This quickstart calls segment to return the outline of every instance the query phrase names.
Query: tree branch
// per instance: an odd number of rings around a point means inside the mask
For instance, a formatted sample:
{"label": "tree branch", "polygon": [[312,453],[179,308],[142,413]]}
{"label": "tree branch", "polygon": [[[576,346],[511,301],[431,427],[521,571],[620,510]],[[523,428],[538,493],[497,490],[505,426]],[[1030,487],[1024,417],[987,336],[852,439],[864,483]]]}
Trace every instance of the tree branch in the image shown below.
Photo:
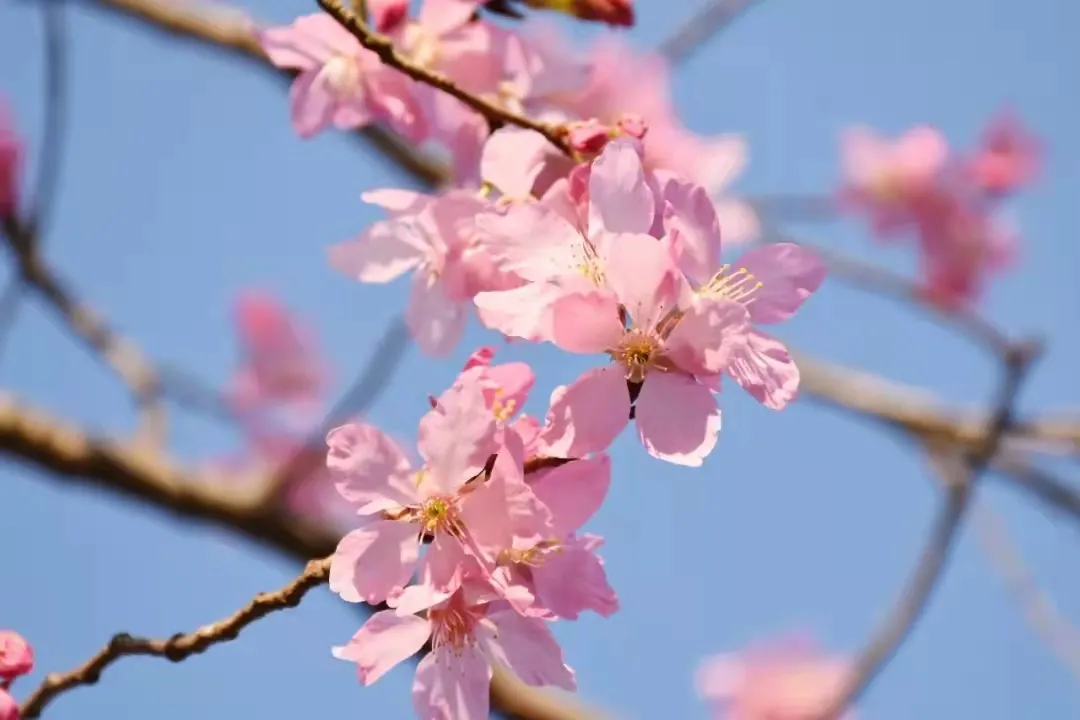
{"label": "tree branch", "polygon": [[20,711],[23,718],[37,718],[48,704],[62,694],[77,687],[97,683],[103,670],[114,662],[125,656],[144,655],[163,657],[172,662],[179,662],[216,644],[232,641],[250,624],[276,611],[297,606],[305,594],[313,588],[327,581],[330,568],[330,558],[310,561],[303,572],[283,588],[258,594],[245,606],[225,619],[206,625],[188,633],[179,633],[167,639],[150,639],[134,637],[125,633],[116,634],[104,648],[83,664],[69,672],[50,674],[23,704]]}

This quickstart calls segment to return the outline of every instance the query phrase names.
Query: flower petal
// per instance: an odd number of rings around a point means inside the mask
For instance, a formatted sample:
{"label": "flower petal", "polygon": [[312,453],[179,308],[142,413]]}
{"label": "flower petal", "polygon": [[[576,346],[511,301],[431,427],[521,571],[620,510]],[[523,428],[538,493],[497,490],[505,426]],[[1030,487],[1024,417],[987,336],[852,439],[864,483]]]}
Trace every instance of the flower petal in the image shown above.
{"label": "flower petal", "polygon": [[587,371],[569,386],[561,386],[552,393],[551,404],[540,440],[540,447],[545,455],[554,457],[573,458],[605,450],[629,422],[630,399],[625,377],[621,369],[614,366],[607,366]]}
{"label": "flower petal", "polygon": [[721,414],[715,398],[707,388],[699,384],[693,377],[679,373],[649,373],[636,403],[636,425],[641,441],[652,456],[677,464],[691,466],[700,466],[717,442],[721,424]]}
{"label": "flower petal", "polygon": [[495,657],[507,666],[525,683],[532,686],[552,686],[571,691],[576,690],[576,680],[574,672],[563,660],[563,653],[545,621],[535,618],[524,617],[512,611],[500,611],[488,616],[497,629],[497,633],[486,645]]}
{"label": "flower petal", "polygon": [[800,381],[800,373],[784,344],[775,338],[756,330],[751,330],[747,337],[747,344],[736,351],[733,360],[727,368],[728,374],[742,387],[767,408],[780,411],[796,398]]}
{"label": "flower petal", "polygon": [[539,473],[529,478],[529,486],[537,498],[551,511],[553,536],[561,537],[574,533],[592,517],[600,507],[609,489],[611,478],[611,461],[609,455],[604,454],[595,457],[579,459]]}
{"label": "flower petal", "polygon": [[339,543],[332,558],[329,583],[330,589],[348,602],[379,603],[405,586],[414,572],[419,553],[417,526],[411,523],[378,519],[366,526],[345,535]]}
{"label": "flower petal", "polygon": [[467,319],[467,304],[447,298],[443,283],[424,272],[417,272],[413,278],[410,300],[405,315],[406,322],[417,345],[427,354],[433,356],[442,356],[448,354],[461,338]]}
{"label": "flower petal", "polygon": [[334,647],[331,651],[336,658],[357,663],[359,680],[363,685],[371,685],[394,666],[407,659],[420,650],[431,635],[430,623],[425,619],[414,615],[399,616],[392,610],[383,610],[372,615],[346,645]]}
{"label": "flower petal", "polygon": [[421,660],[418,665],[412,693],[414,707],[419,717],[428,720],[487,720],[489,712],[489,692],[492,670],[487,660],[476,646],[468,645],[458,650],[446,644],[435,649]]}
{"label": "flower petal", "polygon": [[588,354],[601,353],[615,347],[623,335],[624,329],[619,317],[618,301],[613,294],[597,291],[565,294],[554,302],[551,311],[551,327],[552,343],[569,352]]}
{"label": "flower petal", "polygon": [[826,275],[826,268],[814,252],[793,243],[774,243],[755,248],[741,256],[735,265],[746,270],[761,283],[761,287],[751,296],[752,300],[747,306],[753,323],[776,323],[790,318],[806,299],[818,289]]}
{"label": "flower petal", "polygon": [[648,233],[652,226],[655,210],[655,199],[645,180],[640,156],[631,140],[623,138],[611,141],[592,164],[589,182],[589,232],[591,237],[603,232],[616,233]]}

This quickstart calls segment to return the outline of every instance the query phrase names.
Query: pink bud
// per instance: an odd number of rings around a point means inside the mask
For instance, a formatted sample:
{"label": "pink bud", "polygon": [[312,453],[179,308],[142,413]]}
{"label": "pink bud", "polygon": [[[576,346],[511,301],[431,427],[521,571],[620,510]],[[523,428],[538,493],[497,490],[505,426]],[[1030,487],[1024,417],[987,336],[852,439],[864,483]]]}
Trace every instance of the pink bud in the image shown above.
{"label": "pink bud", "polygon": [[640,140],[644,138],[648,130],[647,122],[639,115],[627,113],[620,118],[617,124],[618,131],[622,134]]}
{"label": "pink bud", "polygon": [[474,351],[467,360],[463,370],[468,370],[474,367],[485,367],[490,366],[495,353],[495,348],[490,346],[483,346]]}
{"label": "pink bud", "polygon": [[1033,178],[1038,171],[1040,151],[1038,140],[1010,113],[1002,113],[992,121],[984,134],[982,146],[968,165],[970,174],[975,183],[986,192],[994,194],[1005,194],[1014,192]]}
{"label": "pink bud", "polygon": [[3,629],[0,633],[0,680],[8,682],[19,676],[30,672],[33,668],[34,660],[33,651],[29,644],[17,632]]}
{"label": "pink bud", "polygon": [[18,703],[11,697],[9,693],[0,688],[0,720],[19,720],[20,716]]}
{"label": "pink bud", "polygon": [[378,32],[386,34],[394,31],[407,18],[409,9],[407,0],[368,0],[368,9],[371,14],[372,24]]}
{"label": "pink bud", "polygon": [[611,138],[610,129],[595,119],[591,119],[587,121],[569,124],[568,142],[575,151],[591,154],[599,153]]}
{"label": "pink bud", "polygon": [[18,178],[22,151],[21,140],[16,134],[10,114],[5,103],[0,99],[0,218],[8,217],[14,214],[17,208],[18,198]]}

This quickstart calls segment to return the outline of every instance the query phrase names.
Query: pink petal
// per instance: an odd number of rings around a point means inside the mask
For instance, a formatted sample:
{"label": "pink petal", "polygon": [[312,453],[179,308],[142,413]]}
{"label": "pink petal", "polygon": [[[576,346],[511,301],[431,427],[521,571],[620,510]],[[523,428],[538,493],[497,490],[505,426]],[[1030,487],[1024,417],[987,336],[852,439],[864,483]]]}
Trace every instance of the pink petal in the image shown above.
{"label": "pink petal", "polygon": [[747,162],[748,146],[746,139],[739,135],[721,135],[710,139],[701,150],[703,156],[702,169],[697,179],[709,194],[721,193],[741,173]]}
{"label": "pink petal", "polygon": [[611,141],[598,158],[593,162],[589,182],[589,227],[590,237],[602,232],[617,233],[648,233],[654,223],[655,199],[645,181],[640,156],[635,148],[632,140],[622,138]]}
{"label": "pink petal", "polygon": [[400,616],[391,610],[383,610],[372,615],[346,645],[334,647],[331,651],[336,658],[357,663],[359,680],[363,685],[371,685],[392,668],[419,651],[431,634],[430,623],[425,619],[414,615]]}
{"label": "pink petal", "polygon": [[361,505],[362,515],[414,503],[417,497],[409,461],[394,441],[375,427],[362,423],[351,423],[331,430],[327,437],[328,446],[327,467],[340,477],[335,487],[347,501]]}
{"label": "pink petal", "polygon": [[749,203],[735,198],[723,198],[715,201],[715,209],[719,223],[720,232],[724,244],[730,246],[750,242],[757,239],[761,234],[761,225],[757,213]]}
{"label": "pink petal", "polygon": [[680,268],[691,278],[699,282],[706,281],[719,262],[721,247],[721,229],[713,201],[701,186],[676,180],[667,183],[664,189],[665,210],[664,215],[664,228],[670,241]]}
{"label": "pink petal", "polygon": [[425,30],[437,36],[442,35],[463,25],[469,21],[478,8],[479,4],[476,0],[425,0],[420,11],[418,20]]}
{"label": "pink petal", "polygon": [[746,344],[746,338],[750,327],[748,310],[737,302],[721,298],[697,297],[685,312],[666,342],[666,350],[670,358],[684,371],[695,375],[718,374],[729,366],[738,350]]}
{"label": "pink petal", "polygon": [[530,196],[537,178],[545,168],[545,164],[552,155],[552,146],[544,137],[535,131],[512,127],[504,127],[492,134],[484,144],[481,159],[481,177],[508,198],[525,198]]}
{"label": "pink petal", "polygon": [[393,214],[417,214],[431,201],[431,197],[414,191],[401,189],[379,189],[361,193],[361,200],[366,203],[380,206]]}
{"label": "pink petal", "polygon": [[539,687],[552,686],[571,691],[576,690],[576,679],[573,670],[564,663],[562,651],[552,634],[546,622],[540,619],[524,617],[512,611],[501,611],[488,616],[495,625],[498,633],[486,644],[495,659],[508,667],[526,684]]}
{"label": "pink petal", "polygon": [[542,565],[533,569],[533,578],[542,603],[556,615],[564,619],[575,620],[586,610],[591,610],[604,617],[609,617],[619,609],[619,601],[617,595],[608,582],[602,561],[590,546],[595,536],[587,536],[580,538],[570,538],[555,552],[547,554]]}
{"label": "pink petal", "polygon": [[752,321],[759,323],[776,323],[790,318],[806,299],[816,291],[826,277],[826,267],[812,251],[792,243],[772,243],[750,250],[739,258],[735,265],[746,270],[760,282],[761,286],[751,297],[748,308]]}
{"label": "pink petal", "polygon": [[328,126],[331,122],[337,101],[333,91],[329,85],[326,76],[319,68],[304,71],[294,80],[290,88],[289,97],[292,123],[295,130],[302,138],[310,138]]}
{"label": "pink petal", "polygon": [[297,29],[296,24],[266,29],[258,32],[258,39],[263,51],[272,64],[278,67],[299,70],[309,70],[321,66],[329,57],[324,45],[316,38]]}
{"label": "pink petal", "polygon": [[393,280],[420,264],[425,255],[427,244],[423,235],[419,232],[415,223],[399,221],[385,221],[376,223],[354,240],[332,245],[329,251],[330,263],[335,269],[361,282],[376,283],[385,283]]}
{"label": "pink petal", "polygon": [[635,327],[651,330],[667,312],[678,308],[680,298],[688,287],[682,274],[675,266],[669,253],[660,242],[648,235],[628,234],[613,238],[605,254],[604,270],[607,284],[627,311]]}
{"label": "pink petal", "polygon": [[624,372],[614,366],[607,366],[587,371],[569,386],[561,386],[552,393],[551,403],[540,444],[545,454],[554,457],[573,458],[605,450],[629,422],[630,400]]}
{"label": "pink petal", "polygon": [[500,268],[533,282],[542,282],[577,273],[576,266],[581,259],[575,249],[582,247],[582,239],[578,231],[559,214],[543,205],[535,203],[516,203],[499,212],[490,212],[480,215],[476,221],[477,229],[483,234],[482,243]]}
{"label": "pink petal", "polygon": [[461,338],[467,319],[467,306],[460,302],[449,299],[446,295],[443,283],[424,272],[417,272],[413,278],[410,300],[405,315],[406,323],[419,347],[427,354],[433,356],[442,356],[448,354]]}
{"label": "pink petal", "polygon": [[780,410],[796,398],[800,380],[800,374],[785,345],[775,338],[756,330],[751,330],[747,337],[747,344],[736,352],[733,361],[727,368],[728,374],[751,395],[769,409]]}
{"label": "pink petal", "polygon": [[605,454],[594,457],[579,459],[537,474],[529,478],[529,485],[536,496],[552,513],[552,534],[558,538],[574,533],[586,523],[599,509],[606,496],[611,481],[611,459]]}
{"label": "pink petal", "polygon": [[700,466],[717,442],[721,421],[721,413],[711,392],[691,377],[680,373],[649,373],[636,403],[636,425],[641,441],[652,456],[677,464],[688,466]]}
{"label": "pink petal", "polygon": [[567,294],[559,298],[552,307],[552,342],[562,349],[571,352],[588,354],[601,353],[617,346],[625,331],[619,319],[618,301],[611,293],[597,292]]}
{"label": "pink petal", "polygon": [[332,558],[329,584],[331,590],[348,602],[378,603],[405,586],[414,572],[419,553],[417,526],[411,523],[380,519],[345,535],[339,543]]}
{"label": "pink petal", "polygon": [[491,454],[496,451],[496,424],[479,385],[472,384],[463,386],[453,386],[438,398],[438,406],[430,411],[421,419],[418,434],[418,449],[428,465],[429,472],[425,474],[420,490],[427,495],[452,495],[468,480],[482,470]]}
{"label": "pink petal", "polygon": [[557,284],[537,282],[502,291],[480,292],[473,299],[480,321],[487,327],[511,337],[540,342],[553,340],[552,305],[566,293]]}
{"label": "pink petal", "polygon": [[487,660],[476,646],[468,645],[460,650],[444,645],[435,649],[419,662],[412,691],[413,703],[418,716],[427,720],[487,720],[489,712],[489,692],[492,670]]}

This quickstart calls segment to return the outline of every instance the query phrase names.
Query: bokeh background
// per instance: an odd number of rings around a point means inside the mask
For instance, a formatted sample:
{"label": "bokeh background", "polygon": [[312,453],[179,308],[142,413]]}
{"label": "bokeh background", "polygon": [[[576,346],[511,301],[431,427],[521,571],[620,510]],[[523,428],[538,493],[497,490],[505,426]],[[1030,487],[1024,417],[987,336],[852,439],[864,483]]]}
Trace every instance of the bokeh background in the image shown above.
{"label": "bokeh background", "polygon": [[[382,330],[405,303],[407,285],[361,286],[329,270],[326,246],[354,235],[377,217],[358,197],[365,189],[408,185],[410,179],[352,138],[330,133],[305,143],[291,133],[282,85],[249,65],[147,32],[86,2],[70,2],[71,97],[63,175],[47,241],[49,257],[86,298],[154,356],[224,383],[236,360],[231,304],[242,287],[270,288],[317,332],[340,391],[369,357]],[[614,445],[615,478],[609,499],[589,529],[608,538],[604,556],[623,609],[608,621],[591,615],[555,628],[587,700],[624,718],[704,718],[693,688],[693,671],[702,656],[793,631],[808,631],[836,653],[856,651],[902,587],[936,509],[934,484],[921,455],[884,430],[804,400],[780,415],[762,408],[732,385],[723,395],[724,428],[718,448],[699,471],[652,461],[629,432]],[[956,146],[971,145],[992,112],[1009,105],[1044,138],[1048,159],[1040,182],[1009,208],[1024,237],[1020,265],[988,294],[983,310],[1009,332],[1042,334],[1051,343],[1022,396],[1023,411],[1080,405],[1080,285],[1080,97],[1076,92],[1078,6],[1053,0],[766,1],[760,3],[674,73],[672,94],[688,126],[701,133],[744,132],[753,157],[737,191],[755,194],[827,193],[837,182],[837,134],[854,121],[894,134],[919,121],[940,126]],[[36,646],[39,669],[14,687],[20,698],[46,673],[80,663],[117,630],[162,637],[218,618],[295,574],[297,564],[217,530],[178,522],[154,510],[54,480],[5,459],[0,472],[0,626],[18,629]],[[236,641],[174,666],[161,659],[126,659],[108,670],[99,685],[64,696],[47,710],[50,718],[411,718],[412,665],[401,666],[370,689],[357,685],[353,667],[329,656],[360,624],[357,612],[320,587],[297,609],[260,621]],[[925,618],[860,706],[870,720],[1080,718],[1080,684],[1026,625],[968,526]],[[992,359],[914,311],[831,282],[781,332],[792,346],[926,388],[948,401],[976,404],[991,397],[998,372]],[[22,308],[0,368],[0,383],[28,401],[104,432],[130,430],[133,416],[124,390],[32,300]],[[979,500],[1003,513],[1027,559],[1065,614],[1080,618],[1077,528],[1055,520],[1005,484],[988,478]],[[41,146],[43,24],[34,0],[0,6],[0,83],[35,154]],[[368,417],[391,433],[410,438],[431,394],[448,385],[472,347],[499,341],[474,323],[453,357],[438,362],[411,351]],[[855,222],[789,225],[794,235],[907,272],[915,267],[910,249],[877,246]],[[529,409],[542,414],[551,387],[569,381],[591,363],[543,348],[510,345],[499,357],[532,361],[540,378]],[[238,452],[239,438],[199,419],[175,420],[174,444],[183,459],[206,459]],[[689,0],[639,0],[634,46],[654,47],[696,8]],[[284,22],[315,7],[299,0],[252,0],[242,6],[262,20]],[[582,43],[602,29],[569,27]]]}

